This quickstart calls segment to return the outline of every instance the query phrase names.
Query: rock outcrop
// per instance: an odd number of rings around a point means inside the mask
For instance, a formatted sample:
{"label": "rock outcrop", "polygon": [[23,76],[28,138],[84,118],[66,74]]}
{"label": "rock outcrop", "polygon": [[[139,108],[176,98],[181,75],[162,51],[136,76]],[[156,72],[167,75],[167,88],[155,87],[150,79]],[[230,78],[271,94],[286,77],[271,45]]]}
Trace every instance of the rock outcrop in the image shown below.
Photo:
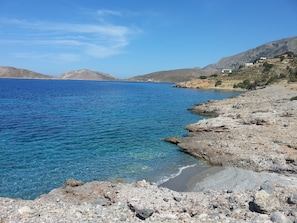
{"label": "rock outcrop", "polygon": [[197,123],[186,126],[186,128],[189,132],[189,137],[179,139],[178,146],[185,151],[208,162],[213,165],[230,166],[239,167],[256,171],[267,171],[288,174],[297,172],[297,138],[295,137],[297,133],[297,100],[290,100],[297,95],[296,87],[291,85],[276,85],[262,89],[244,93],[236,97],[220,101],[210,101],[196,106],[192,109],[193,113],[216,115],[218,117],[202,120]]}

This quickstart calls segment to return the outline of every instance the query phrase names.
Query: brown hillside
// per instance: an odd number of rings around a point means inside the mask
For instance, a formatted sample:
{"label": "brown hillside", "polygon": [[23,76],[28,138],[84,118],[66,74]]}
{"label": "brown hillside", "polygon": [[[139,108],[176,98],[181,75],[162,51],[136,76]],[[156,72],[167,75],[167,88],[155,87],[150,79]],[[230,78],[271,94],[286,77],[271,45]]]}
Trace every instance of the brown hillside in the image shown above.
{"label": "brown hillside", "polygon": [[282,81],[286,81],[293,82],[297,81],[297,54],[290,52],[271,58],[267,58],[259,59],[255,60],[253,64],[247,64],[247,66],[242,66],[238,69],[234,70],[230,73],[227,74],[223,73],[217,73],[208,77],[203,80],[195,80],[184,82],[177,83],[176,87],[202,88],[211,89],[209,88],[218,89],[254,89],[258,87],[261,87]]}
{"label": "brown hillside", "polygon": [[54,77],[47,75],[42,74],[35,72],[29,70],[16,68],[12,67],[0,67],[0,78],[20,78],[45,79],[50,79],[54,78]]}

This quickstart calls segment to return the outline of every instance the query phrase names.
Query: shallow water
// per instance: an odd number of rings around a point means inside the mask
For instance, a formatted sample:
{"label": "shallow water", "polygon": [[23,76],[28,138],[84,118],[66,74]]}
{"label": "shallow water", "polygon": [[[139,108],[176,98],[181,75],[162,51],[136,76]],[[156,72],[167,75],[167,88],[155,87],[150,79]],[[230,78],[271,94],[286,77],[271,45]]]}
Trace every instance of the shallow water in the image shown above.
{"label": "shallow water", "polygon": [[204,117],[192,114],[187,108],[210,99],[220,99],[232,96],[238,92],[207,91],[173,88],[172,84],[158,83],[110,82],[88,81],[33,80],[0,79],[0,196],[32,199],[55,188],[61,186],[69,177],[85,181],[123,179],[127,182],[144,179],[155,182],[159,182],[179,172],[180,168],[190,165],[206,165],[198,160],[182,152],[174,145],[164,142],[162,138],[170,136],[182,136],[188,134],[184,129],[185,125],[195,122]]}

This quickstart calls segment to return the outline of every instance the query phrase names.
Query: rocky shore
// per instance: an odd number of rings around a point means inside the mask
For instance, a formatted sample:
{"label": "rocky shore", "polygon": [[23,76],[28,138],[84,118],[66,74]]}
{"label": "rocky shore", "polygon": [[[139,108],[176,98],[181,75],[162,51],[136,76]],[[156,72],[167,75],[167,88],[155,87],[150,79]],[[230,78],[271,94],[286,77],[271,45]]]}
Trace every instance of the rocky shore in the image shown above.
{"label": "rocky shore", "polygon": [[195,156],[203,159],[213,165],[240,167],[256,171],[266,171],[287,174],[296,174],[297,170],[297,101],[293,98],[297,96],[296,85],[276,85],[259,90],[246,92],[236,97],[220,101],[209,101],[206,103],[197,105],[191,110],[195,113],[218,116],[210,119],[205,119],[197,123],[186,126],[186,128],[189,132],[189,137],[179,139],[178,146],[187,152]]}
{"label": "rocky shore", "polygon": [[[184,151],[204,160],[213,166],[193,175],[186,183],[178,177],[160,186],[144,181],[139,181],[131,184],[106,182],[96,182],[85,183],[75,180],[68,180],[63,186],[33,200],[0,198],[0,222],[138,222],[263,222],[297,222],[297,179],[296,175],[297,147],[297,100],[294,100],[297,95],[297,86],[291,84],[277,85],[254,91],[246,92],[236,97],[220,101],[211,101],[198,105],[191,109],[195,113],[215,116],[187,126],[190,135],[185,138],[171,138],[167,140],[177,144]],[[173,187],[177,184],[184,184],[184,187]],[[186,188],[179,191],[173,188]]]}

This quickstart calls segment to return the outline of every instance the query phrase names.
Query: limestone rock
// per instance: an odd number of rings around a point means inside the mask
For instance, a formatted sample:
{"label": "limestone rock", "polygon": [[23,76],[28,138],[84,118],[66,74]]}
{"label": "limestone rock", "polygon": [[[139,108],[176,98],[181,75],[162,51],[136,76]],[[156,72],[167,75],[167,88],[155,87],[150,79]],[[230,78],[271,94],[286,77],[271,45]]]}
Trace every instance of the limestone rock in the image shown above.
{"label": "limestone rock", "polygon": [[272,222],[279,223],[289,223],[293,222],[284,215],[278,211],[274,212],[270,215],[271,219]]}
{"label": "limestone rock", "polygon": [[280,208],[280,204],[278,199],[273,195],[269,194],[265,191],[264,190],[260,190],[255,193],[253,203],[254,207],[254,211],[258,212],[259,213],[270,213],[279,209]]}
{"label": "limestone rock", "polygon": [[273,184],[269,181],[266,181],[260,186],[260,190],[263,190],[269,194],[273,194],[272,193],[275,188]]}
{"label": "limestone rock", "polygon": [[68,186],[73,187],[77,187],[83,185],[83,182],[78,180],[72,179],[68,179],[64,185],[63,186],[64,188]]}
{"label": "limestone rock", "polygon": [[187,137],[175,141],[180,148],[186,152],[194,156],[204,160],[213,165],[228,166],[238,167],[258,171],[265,171],[289,174],[292,173],[297,173],[297,149],[296,151],[297,137],[297,101],[290,101],[290,98],[296,95],[296,84],[292,84],[287,86],[281,85],[275,85],[262,89],[243,93],[238,96],[219,101],[209,101],[205,103],[196,105],[191,112],[207,115],[214,113],[216,117],[205,119],[193,124],[186,125],[186,128],[189,132]]}
{"label": "limestone rock", "polygon": [[288,200],[288,203],[291,204],[297,204],[297,194],[294,194],[290,196]]}
{"label": "limestone rock", "polygon": [[18,212],[21,214],[31,214],[35,212],[31,209],[31,208],[27,206],[24,206],[20,208],[19,207]]}

